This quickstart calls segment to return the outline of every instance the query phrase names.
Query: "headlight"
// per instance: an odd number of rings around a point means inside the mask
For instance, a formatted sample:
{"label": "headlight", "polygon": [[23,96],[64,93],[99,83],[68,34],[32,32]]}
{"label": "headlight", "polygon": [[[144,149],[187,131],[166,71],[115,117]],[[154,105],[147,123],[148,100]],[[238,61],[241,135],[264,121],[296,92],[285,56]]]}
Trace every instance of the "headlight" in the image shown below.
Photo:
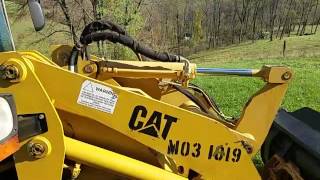
{"label": "headlight", "polygon": [[9,104],[6,99],[5,99],[2,97],[0,97],[0,143],[3,139],[4,141],[11,133],[13,129],[13,117],[11,109]]}
{"label": "headlight", "polygon": [[17,125],[17,117],[15,105],[12,95],[6,94],[0,94],[0,161],[1,161],[18,150],[19,148],[18,130]]}

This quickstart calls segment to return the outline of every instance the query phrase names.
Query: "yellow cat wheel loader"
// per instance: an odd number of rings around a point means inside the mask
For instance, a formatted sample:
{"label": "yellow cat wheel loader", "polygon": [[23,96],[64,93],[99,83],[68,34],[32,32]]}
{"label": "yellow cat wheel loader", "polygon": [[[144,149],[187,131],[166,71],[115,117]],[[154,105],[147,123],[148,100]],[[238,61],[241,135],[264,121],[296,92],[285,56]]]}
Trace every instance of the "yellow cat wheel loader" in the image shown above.
{"label": "yellow cat wheel loader", "polygon": [[[87,25],[83,31],[80,40],[74,46],[64,45],[55,46],[50,59],[35,51],[15,51],[3,0],[1,0],[0,7],[0,98],[0,179],[53,179],[208,179],[274,179],[288,178],[295,179],[319,179],[319,134],[293,115],[281,110],[273,124],[293,73],[288,67],[272,66],[264,66],[260,69],[237,69],[199,68],[183,57],[155,51],[137,42],[118,25],[108,21],[95,21]],[[215,76],[238,76],[250,78],[260,78],[266,84],[249,99],[242,111],[240,118],[232,119],[224,115],[214,101],[200,88],[189,82],[200,75]],[[132,49],[140,60],[144,56],[155,61],[125,61],[105,60],[90,54],[87,48],[92,42],[107,41],[121,44]],[[39,0],[29,0],[30,13],[36,30],[40,30],[45,25]],[[252,159],[260,151],[267,167],[260,172],[256,169]]]}

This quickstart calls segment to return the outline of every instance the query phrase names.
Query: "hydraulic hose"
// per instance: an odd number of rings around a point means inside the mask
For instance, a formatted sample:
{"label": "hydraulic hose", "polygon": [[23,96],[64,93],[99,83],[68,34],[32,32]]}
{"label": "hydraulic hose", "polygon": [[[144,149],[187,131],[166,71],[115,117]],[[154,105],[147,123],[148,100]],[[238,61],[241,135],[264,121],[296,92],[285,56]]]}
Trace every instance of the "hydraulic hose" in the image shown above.
{"label": "hydraulic hose", "polygon": [[69,59],[70,59],[68,64],[69,68],[70,71],[73,72],[77,72],[77,63],[79,52],[79,51],[77,47],[78,46],[74,46],[71,52],[71,55]]}
{"label": "hydraulic hose", "polygon": [[180,56],[174,55],[169,54],[165,52],[158,52],[142,45],[142,44],[138,42],[132,38],[130,36],[121,34],[117,32],[109,31],[105,31],[107,32],[95,32],[87,35],[80,40],[80,43],[86,46],[87,45],[95,41],[102,41],[107,40],[114,43],[119,43],[132,49],[133,51],[143,55],[151,59],[160,61],[165,62],[180,62]]}
{"label": "hydraulic hose", "polygon": [[108,30],[116,32],[123,35],[127,34],[124,29],[123,29],[118,25],[109,21],[94,21],[86,25],[86,26],[82,32],[80,37],[80,41],[86,36],[91,33],[101,31]]}
{"label": "hydraulic hose", "polygon": [[114,43],[119,43],[125,46],[130,48],[139,58],[141,61],[140,54],[149,58],[157,61],[168,62],[179,62],[184,59],[179,56],[170,54],[166,52],[159,52],[145,46],[135,40],[127,34],[125,30],[118,25],[109,21],[99,21],[95,21],[87,25],[82,32],[80,37],[80,41],[73,47],[69,60],[69,70],[73,72],[77,71],[76,67],[79,53],[83,58],[84,56],[88,59],[90,57],[86,48],[90,43],[95,42],[103,41],[107,40]]}

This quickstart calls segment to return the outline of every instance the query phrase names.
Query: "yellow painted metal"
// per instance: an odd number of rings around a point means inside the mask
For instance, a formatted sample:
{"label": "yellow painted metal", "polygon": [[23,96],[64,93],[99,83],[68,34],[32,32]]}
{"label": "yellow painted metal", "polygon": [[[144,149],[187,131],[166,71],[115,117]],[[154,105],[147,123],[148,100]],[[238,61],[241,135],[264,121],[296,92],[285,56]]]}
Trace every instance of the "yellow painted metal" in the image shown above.
{"label": "yellow painted metal", "polygon": [[[141,179],[150,179],[154,180],[173,179],[177,180],[182,179],[187,179],[185,178],[167,171],[145,163],[110,151],[91,145],[66,137],[65,136],[66,151],[66,155],[69,159],[100,169],[108,169],[113,171],[117,173],[123,174],[129,177]],[[93,153],[87,153],[91,151]]]}
{"label": "yellow painted metal", "polygon": [[14,154],[15,162],[18,178],[22,180],[47,179],[53,179],[51,180],[61,179],[64,159],[64,152],[65,152],[63,140],[63,131],[61,122],[55,109],[51,102],[51,100],[39,80],[34,73],[32,65],[28,60],[22,58],[21,55],[15,52],[10,52],[6,53],[0,53],[0,63],[11,64],[15,66],[19,69],[19,73],[23,75],[24,79],[18,82],[13,83],[5,80],[0,80],[0,93],[9,93],[13,95],[16,103],[17,114],[24,114],[45,113],[49,130],[41,136],[47,139],[53,147],[50,154],[40,159],[35,159],[29,156],[29,153],[27,149],[28,142],[33,139],[28,139],[22,142],[21,143],[21,149]]}
{"label": "yellow painted metal", "polygon": [[101,63],[98,76],[97,78],[101,80],[111,78],[109,77],[113,77],[147,78],[155,78],[155,77],[164,79],[179,80],[183,80],[187,78],[187,80],[194,79],[195,77],[196,65],[191,63],[190,68],[191,73],[189,77],[184,76],[184,68],[185,64],[181,63],[163,63],[155,62],[121,61],[108,61]]}
{"label": "yellow painted metal", "polygon": [[[146,93],[153,98],[158,100],[161,98],[162,94],[162,87],[158,84],[161,82],[157,79],[153,78],[123,78],[119,77],[117,78],[110,78],[113,80],[117,82],[117,86],[128,87],[133,88],[140,89]],[[110,79],[100,79],[98,76],[98,80],[109,84],[113,84],[108,82],[110,82]]]}
{"label": "yellow painted metal", "polygon": [[155,75],[160,76],[164,78],[167,78],[174,79],[181,76],[181,74],[182,73],[169,70],[137,70],[127,69],[109,68],[103,68],[102,71],[102,73],[108,77],[112,76],[113,77],[123,77],[142,78],[151,78],[157,76]]}
{"label": "yellow painted metal", "polygon": [[154,156],[154,152],[150,151],[150,148],[119,132],[98,122],[85,117],[83,117],[60,110],[58,110],[59,116],[63,119],[61,119],[64,127],[65,135],[84,142],[87,142],[98,147],[104,148],[114,152],[116,152],[147,163],[159,167],[159,164],[156,157]]}
{"label": "yellow painted metal", "polygon": [[254,154],[260,149],[263,142],[268,133],[273,121],[284,97],[286,91],[288,87],[288,82],[291,77],[288,79],[284,79],[282,78],[284,74],[288,73],[292,74],[289,68],[279,67],[270,67],[266,66],[262,68],[260,77],[262,77],[267,83],[263,88],[250,98],[249,102],[246,106],[243,111],[240,119],[238,120],[236,130],[240,132],[246,132],[250,134],[254,139],[252,143],[254,148],[253,150]]}
{"label": "yellow painted metal", "polygon": [[[207,178],[227,179],[225,178],[258,179],[260,178],[251,160],[251,155],[247,154],[240,141],[248,141],[246,134],[237,133],[215,120],[182,109],[138,94],[123,90],[122,88],[116,87],[81,75],[68,72],[59,68],[42,63],[39,61],[32,61],[35,67],[36,73],[41,80],[51,98],[55,99],[55,107],[76,115],[85,117],[116,130],[137,141],[163,154],[170,156],[175,162],[177,166],[183,166],[185,170],[183,175],[186,177],[190,168]],[[174,116],[178,119],[177,123],[173,125],[166,140],[149,136],[130,129],[128,125],[130,118],[135,107],[143,104],[148,109],[148,117],[155,111]],[[119,98],[115,110],[113,114],[106,113],[78,104],[77,101],[82,83],[87,80],[112,88]],[[223,145],[232,149],[241,149],[242,152],[240,161],[235,163],[230,160],[226,161],[221,161],[213,159],[208,159],[211,145],[215,147]],[[168,153],[168,148],[170,141],[174,143],[178,142],[190,145],[190,152],[187,156],[179,154]],[[196,153],[197,149],[193,149],[196,143],[201,144],[201,155],[197,157],[192,157],[192,152]],[[165,125],[165,121],[161,121],[161,132]],[[54,80],[45,74],[49,74],[55,77]],[[146,119],[140,119],[145,123]],[[64,87],[73,87],[71,88],[62,88]]]}
{"label": "yellow painted metal", "polygon": [[[120,61],[108,60],[110,61],[103,62],[103,67],[100,68],[102,68],[106,67],[111,68],[117,67],[118,68],[125,69],[129,69],[152,70],[166,70],[179,71],[183,70],[184,64],[185,63],[169,63],[161,62],[141,61]],[[195,72],[196,66],[195,64],[190,64],[191,71],[194,72]]]}
{"label": "yellow painted metal", "polygon": [[[100,74],[96,76],[73,73],[61,68],[35,52],[13,53],[0,53],[1,62],[11,59],[9,62],[18,66],[20,71],[26,75],[24,80],[14,83],[0,80],[2,87],[0,91],[14,94],[17,105],[18,113],[23,114],[41,112],[46,113],[49,131],[41,136],[45,137],[51,144],[51,153],[40,159],[35,160],[28,156],[25,146],[31,139],[22,142],[23,148],[15,154],[18,176],[22,179],[42,179],[46,176],[56,180],[61,176],[65,151],[64,146],[66,140],[68,158],[81,162],[99,169],[118,171],[127,175],[137,177],[150,177],[155,174],[152,169],[157,168],[128,158],[133,157],[141,160],[146,155],[144,161],[164,169],[179,169],[181,176],[187,177],[190,169],[196,172],[206,179],[259,179],[260,177],[252,162],[251,158],[259,149],[269,129],[286,90],[292,74],[289,69],[281,67],[265,67],[255,73],[255,76],[262,77],[267,84],[248,101],[240,119],[232,126],[228,126],[219,119],[212,118],[181,108],[183,106],[197,106],[177,92],[170,93],[167,97],[161,83],[164,76],[159,71],[173,71],[182,72],[183,64],[168,65],[164,63],[158,63],[128,62],[118,63],[112,62],[113,66],[108,65],[107,68],[133,69],[124,73],[127,77],[117,79],[98,69]],[[86,80],[110,88],[118,97],[114,112],[109,114],[77,103],[81,87]],[[147,79],[154,83],[136,84],[132,73],[143,73],[141,69],[146,68],[150,72]],[[129,124],[136,108],[141,106],[145,107],[145,116],[139,112],[135,120],[135,126],[138,122],[144,126],[136,129],[130,128]],[[146,127],[147,121],[158,125],[157,137],[145,134],[141,130]],[[109,159],[122,158],[120,163],[133,163],[124,170],[121,165],[112,167],[117,163]],[[167,126],[167,116],[176,118],[176,122],[172,122],[165,137],[163,133]],[[159,114],[160,119],[152,119],[154,113]],[[178,103],[174,101],[174,97],[185,103]],[[178,73],[176,77],[171,77],[167,80],[180,78]],[[151,94],[152,89],[157,89],[157,93]],[[144,171],[140,168],[144,165],[148,166]],[[160,166],[153,161],[158,158]],[[248,146],[253,148],[253,152],[248,151]],[[136,176],[129,171],[139,172]],[[106,82],[90,78],[95,77]],[[64,138],[63,132],[69,137]],[[65,130],[62,130],[61,120]],[[191,77],[196,74],[193,70]],[[110,152],[110,148],[117,153]],[[99,153],[90,153],[96,150]],[[161,175],[163,170],[158,170]],[[82,151],[82,147],[88,151]],[[220,154],[222,147],[224,152]],[[138,88],[140,91],[131,88]],[[123,86],[130,88],[118,87]]]}

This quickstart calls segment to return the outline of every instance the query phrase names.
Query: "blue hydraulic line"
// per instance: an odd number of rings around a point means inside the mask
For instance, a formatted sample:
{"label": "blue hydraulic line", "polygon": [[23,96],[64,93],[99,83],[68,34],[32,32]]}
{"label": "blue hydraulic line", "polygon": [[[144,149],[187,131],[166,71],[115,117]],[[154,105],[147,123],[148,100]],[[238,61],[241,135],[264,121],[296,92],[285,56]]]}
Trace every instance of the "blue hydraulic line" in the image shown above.
{"label": "blue hydraulic line", "polygon": [[197,68],[197,73],[207,74],[216,75],[229,75],[246,76],[253,76],[254,72],[254,70],[252,69],[234,69],[216,68]]}

